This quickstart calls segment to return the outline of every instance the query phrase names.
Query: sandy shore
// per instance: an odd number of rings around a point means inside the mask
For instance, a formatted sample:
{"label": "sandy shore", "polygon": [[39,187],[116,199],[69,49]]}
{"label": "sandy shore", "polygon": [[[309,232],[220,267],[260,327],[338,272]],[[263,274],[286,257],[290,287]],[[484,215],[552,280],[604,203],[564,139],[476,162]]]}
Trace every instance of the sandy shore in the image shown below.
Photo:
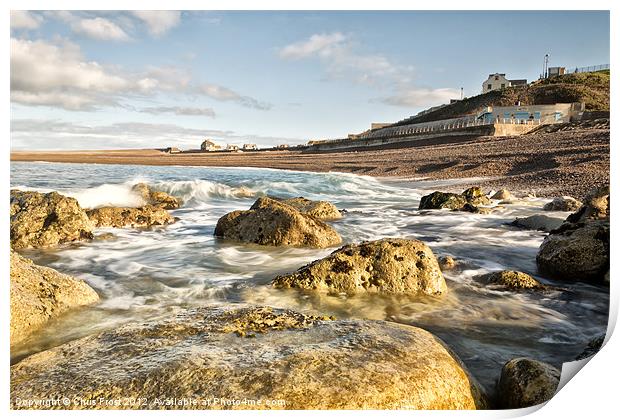
{"label": "sandy shore", "polygon": [[11,161],[35,161],[114,164],[171,165],[237,167],[259,167],[320,172],[335,171],[383,177],[444,179],[484,177],[488,179],[480,184],[487,188],[505,188],[518,193],[534,193],[540,196],[570,195],[581,198],[592,187],[609,182],[610,146],[610,129],[576,129],[551,133],[538,132],[518,137],[480,137],[454,143],[444,140],[424,146],[378,150],[361,150],[321,153],[306,153],[298,151],[275,151],[232,153],[197,153],[169,154],[154,150],[135,149],[131,150],[54,152],[12,151]]}

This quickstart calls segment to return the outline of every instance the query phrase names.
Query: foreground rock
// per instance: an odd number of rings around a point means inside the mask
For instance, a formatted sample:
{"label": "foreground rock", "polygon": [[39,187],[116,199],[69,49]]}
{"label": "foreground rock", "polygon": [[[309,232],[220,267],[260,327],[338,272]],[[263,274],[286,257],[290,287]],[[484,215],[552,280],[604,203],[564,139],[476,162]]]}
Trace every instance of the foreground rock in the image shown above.
{"label": "foreground rock", "polygon": [[566,281],[587,281],[600,283],[604,282],[604,278],[609,269],[609,258],[610,228],[608,219],[583,223],[566,223],[556,230],[552,231],[544,240],[539,249],[536,260],[540,272],[551,277]]}
{"label": "foreground rock", "polygon": [[510,409],[523,408],[541,404],[551,399],[554,395],[558,387],[561,372],[549,364],[526,358],[517,358],[510,361],[503,366],[499,383],[498,394],[501,408]]}
{"label": "foreground rock", "polygon": [[572,223],[585,222],[591,220],[602,220],[609,219],[609,197],[610,193],[608,185],[591,190],[588,194],[582,207],[580,207],[578,211],[568,216],[567,221]]}
{"label": "foreground rock", "polygon": [[324,248],[340,244],[343,240],[333,228],[315,217],[302,213],[290,205],[265,197],[260,197],[248,211],[234,211],[225,215],[218,220],[215,230],[215,236],[227,239],[264,245],[279,246],[290,246]]}
{"label": "foreground rock", "polygon": [[167,225],[175,222],[176,219],[167,212],[163,207],[149,205],[138,208],[128,207],[103,207],[91,210],[87,210],[87,215],[96,227],[114,227],[118,228],[127,227],[145,227]]}
{"label": "foreground rock", "polygon": [[546,287],[538,281],[529,275],[523,272],[507,270],[503,270],[479,276],[476,279],[484,283],[502,286],[512,290],[521,290],[525,289],[538,290],[546,289]]}
{"label": "foreground rock", "polygon": [[66,197],[55,192],[45,194],[29,191],[11,190],[10,197],[10,234],[11,246],[15,249],[49,247],[64,243],[88,239],[92,239],[93,235],[92,231],[93,227],[85,212],[74,198]]}
{"label": "foreground rock", "polygon": [[11,314],[10,331],[11,346],[22,341],[52,318],[56,317],[72,308],[94,303],[99,299],[96,292],[81,280],[58,272],[50,268],[39,266],[11,250],[10,255],[10,310]]}
{"label": "foreground rock", "polygon": [[580,208],[582,204],[581,202],[571,197],[567,196],[557,197],[552,201],[548,203],[543,206],[543,210],[548,211],[574,211]]}
{"label": "foreground rock", "polygon": [[162,191],[158,191],[153,189],[144,183],[138,183],[131,188],[140,195],[144,199],[146,204],[155,206],[170,210],[179,208],[182,204],[183,201]]}
{"label": "foreground rock", "polygon": [[282,199],[270,197],[278,201],[293,207],[302,213],[308,215],[324,220],[332,220],[341,218],[343,216],[338,209],[332,203],[325,201],[314,201],[301,197],[286,199]]}
{"label": "foreground rock", "polygon": [[[63,396],[72,401],[78,397],[90,398],[121,399],[128,404],[119,408],[163,409],[168,408],[217,409],[222,408],[247,409],[377,409],[400,408],[425,409],[464,409],[487,408],[479,388],[460,362],[441,341],[425,330],[391,322],[355,320],[329,321],[324,317],[307,316],[297,312],[266,307],[246,307],[234,309],[202,308],[186,310],[173,317],[145,324],[130,325],[75,341],[28,357],[11,368],[11,408],[19,408],[15,402],[18,398],[32,400]],[[167,407],[161,398],[185,398],[196,403]],[[54,407],[92,409],[116,408],[102,403],[92,406],[76,405]],[[249,403],[220,403],[212,398],[225,398]],[[275,399],[285,403],[267,404]]]}
{"label": "foreground rock", "polygon": [[373,292],[403,294],[422,294],[436,296],[444,294],[447,290],[446,284],[436,259],[430,248],[421,241],[402,239],[383,239],[378,241],[364,242],[358,245],[346,245],[324,258],[313,262],[288,275],[276,277],[273,281],[273,285],[278,288],[295,288],[308,289],[332,293],[343,293],[352,294],[362,292]]}
{"label": "foreground rock", "polygon": [[436,191],[428,195],[422,197],[418,208],[419,210],[430,209],[447,209],[474,212],[479,206],[492,204],[491,203],[490,199],[484,195],[479,187],[472,187],[459,194]]}
{"label": "foreground rock", "polygon": [[533,215],[527,217],[521,218],[517,217],[510,225],[523,229],[532,230],[537,230],[547,232],[549,232],[560,227],[563,224],[564,220],[560,218],[556,218],[543,215]]}

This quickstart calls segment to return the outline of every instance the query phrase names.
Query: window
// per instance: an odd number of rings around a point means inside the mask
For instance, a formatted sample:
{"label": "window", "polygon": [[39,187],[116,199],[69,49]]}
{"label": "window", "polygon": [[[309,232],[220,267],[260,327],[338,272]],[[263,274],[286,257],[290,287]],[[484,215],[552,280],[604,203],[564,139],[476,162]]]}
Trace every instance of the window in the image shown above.
{"label": "window", "polygon": [[492,89],[492,85],[490,84],[488,84],[487,87],[488,90],[491,90]]}
{"label": "window", "polygon": [[503,89],[505,88],[505,84],[503,82],[501,85],[502,90]]}
{"label": "window", "polygon": [[499,80],[499,76],[495,76],[495,79],[496,81]]}

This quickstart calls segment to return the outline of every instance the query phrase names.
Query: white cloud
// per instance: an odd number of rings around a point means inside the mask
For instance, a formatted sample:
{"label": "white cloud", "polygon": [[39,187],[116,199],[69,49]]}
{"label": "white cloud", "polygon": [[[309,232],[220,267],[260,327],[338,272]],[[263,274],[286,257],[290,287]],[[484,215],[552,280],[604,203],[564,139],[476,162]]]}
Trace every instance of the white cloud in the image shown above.
{"label": "white cloud", "polygon": [[84,58],[79,47],[69,42],[54,44],[43,40],[34,41],[11,38],[11,100],[15,103],[36,106],[50,106],[73,110],[91,111],[104,106],[121,106],[124,100],[138,97],[153,96],[159,93],[165,93],[177,95],[209,97],[219,101],[230,101],[245,107],[263,110],[271,109],[271,105],[248,96],[240,94],[228,88],[214,84],[194,84],[189,73],[174,67],[150,67],[139,73],[127,73]]}
{"label": "white cloud", "polygon": [[311,36],[306,40],[297,42],[284,47],[280,49],[279,54],[281,58],[296,59],[306,58],[315,55],[326,57],[331,56],[337,49],[341,47],[346,38],[342,33],[338,32],[330,34],[315,34]]}
{"label": "white cloud", "polygon": [[10,11],[10,27],[13,29],[35,29],[39,27],[42,20],[39,16],[34,15],[27,11],[15,10]]}
{"label": "white cloud", "polygon": [[215,117],[215,111],[211,108],[180,107],[176,106],[170,107],[160,106],[162,107],[152,107],[144,108],[139,111],[143,112],[148,113],[155,115],[164,114],[172,114],[184,116],[196,116]]}
{"label": "white cloud", "polygon": [[146,24],[146,25],[150,34],[157,37],[164,34],[174,27],[179,24],[181,17],[181,12],[177,11],[149,11],[141,10],[130,12],[136,17]]}
{"label": "white cloud", "polygon": [[432,89],[424,88],[413,88],[411,89],[407,89],[392,96],[380,99],[381,102],[390,105],[405,107],[420,107],[433,106],[448,103],[450,99],[458,98],[460,93],[457,89],[447,88]]}
{"label": "white cloud", "polygon": [[77,20],[71,24],[71,27],[74,32],[84,35],[90,38],[101,40],[126,41],[131,39],[123,29],[115,23],[107,19],[99,17]]}
{"label": "white cloud", "polygon": [[204,137],[209,137],[222,142],[239,143],[253,142],[262,145],[273,145],[283,143],[301,143],[304,139],[263,136],[249,134],[245,135],[228,130],[198,129],[188,128],[173,124],[155,124],[136,122],[123,122],[106,125],[88,125],[56,120],[36,119],[16,119],[11,122],[11,149],[16,150],[71,150],[125,148],[161,148],[171,146],[178,146],[184,148],[199,148],[200,143]]}

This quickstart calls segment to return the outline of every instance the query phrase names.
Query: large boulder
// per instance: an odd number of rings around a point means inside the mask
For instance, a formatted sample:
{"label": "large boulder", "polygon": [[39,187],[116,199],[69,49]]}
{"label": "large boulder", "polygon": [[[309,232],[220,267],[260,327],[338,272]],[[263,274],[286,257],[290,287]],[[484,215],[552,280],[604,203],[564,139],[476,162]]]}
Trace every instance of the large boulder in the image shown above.
{"label": "large boulder", "polygon": [[510,409],[523,408],[541,404],[551,399],[554,395],[558,387],[561,372],[551,365],[538,361],[526,358],[517,358],[509,361],[503,366],[498,388],[498,395],[501,408]]}
{"label": "large boulder", "polygon": [[44,325],[47,321],[73,308],[94,303],[99,299],[97,293],[82,280],[60,273],[53,269],[36,265],[30,260],[11,250],[10,255],[10,310],[11,314],[10,331],[11,346],[22,341]]}
{"label": "large boulder", "polygon": [[521,290],[525,289],[538,290],[546,289],[546,287],[528,274],[522,272],[509,270],[504,270],[481,275],[476,277],[476,279],[484,283],[494,285],[501,286],[511,290]]}
{"label": "large boulder", "polygon": [[537,230],[547,232],[549,232],[558,228],[563,224],[564,220],[560,218],[555,217],[551,217],[544,215],[538,215],[538,214],[522,218],[518,217],[509,224],[522,229],[531,230]]}
{"label": "large boulder", "polygon": [[155,190],[144,183],[138,183],[133,186],[132,190],[139,194],[144,200],[146,204],[160,207],[164,209],[170,210],[179,208],[182,204],[182,200],[166,193],[162,191]]}
{"label": "large boulder", "polygon": [[118,228],[127,227],[145,227],[167,225],[175,222],[176,219],[167,212],[163,207],[147,205],[145,206],[136,208],[130,207],[102,207],[90,210],[86,212],[91,221],[98,227],[114,227]]}
{"label": "large boulder", "polygon": [[576,223],[565,223],[559,228],[551,232],[544,240],[539,248],[536,260],[540,272],[551,277],[566,281],[580,281],[603,282],[605,274],[609,271],[609,260],[610,228],[608,220],[593,221]]}
{"label": "large boulder", "polygon": [[509,190],[505,189],[500,189],[500,190],[494,193],[491,197],[492,199],[501,200],[513,200],[515,197],[511,194]]}
{"label": "large boulder", "polygon": [[270,197],[276,200],[289,205],[295,208],[302,213],[308,215],[324,220],[332,220],[341,218],[342,216],[340,212],[333,203],[325,201],[315,201],[300,197],[285,199]]}
{"label": "large boulder", "polygon": [[[336,320],[266,307],[238,307],[234,308],[200,308],[185,310],[173,316],[147,323],[129,325],[71,342],[31,356],[11,367],[11,408],[46,408],[35,406],[19,406],[18,401],[48,400],[61,395],[68,402],[50,408],[77,409],[162,409],[169,408],[208,409],[388,409],[393,408],[430,409],[471,409],[487,407],[483,394],[457,357],[437,338],[427,331],[415,327],[383,321],[353,320]],[[114,405],[115,400],[121,401],[119,406]]]}
{"label": "large boulder", "polygon": [[272,284],[278,288],[295,288],[308,289],[333,293],[343,293],[352,294],[362,292],[374,292],[404,294],[423,294],[435,296],[442,295],[448,290],[437,261],[431,249],[421,241],[402,239],[383,239],[359,244],[346,245],[324,258],[313,262],[290,274],[276,277]]}
{"label": "large boulder", "polygon": [[610,193],[608,184],[605,186],[596,188],[589,192],[584,201],[585,201],[578,211],[568,216],[567,221],[572,223],[583,222],[590,220],[600,220],[609,219],[610,214],[609,211],[609,197]]}
{"label": "large boulder", "polygon": [[582,204],[580,201],[568,196],[564,196],[560,197],[555,197],[552,201],[548,203],[543,206],[543,210],[548,211],[574,211],[580,208]]}
{"label": "large boulder", "polygon": [[218,220],[214,234],[218,237],[244,242],[275,246],[289,246],[323,248],[334,246],[341,243],[342,239],[332,227],[315,217],[302,213],[292,206],[267,197],[260,197],[248,211],[234,211],[225,215]]}
{"label": "large boulder", "polygon": [[93,226],[85,212],[74,198],[66,197],[56,192],[52,192],[44,194],[32,191],[11,190],[10,197],[10,233],[11,247],[15,249],[49,247],[64,243],[88,239],[92,239],[93,235],[92,231]]}
{"label": "large boulder", "polygon": [[482,191],[479,187],[471,187],[459,194],[436,191],[428,195],[422,197],[418,208],[419,210],[430,209],[447,209],[473,212],[477,212],[478,206],[490,205],[491,201]]}

